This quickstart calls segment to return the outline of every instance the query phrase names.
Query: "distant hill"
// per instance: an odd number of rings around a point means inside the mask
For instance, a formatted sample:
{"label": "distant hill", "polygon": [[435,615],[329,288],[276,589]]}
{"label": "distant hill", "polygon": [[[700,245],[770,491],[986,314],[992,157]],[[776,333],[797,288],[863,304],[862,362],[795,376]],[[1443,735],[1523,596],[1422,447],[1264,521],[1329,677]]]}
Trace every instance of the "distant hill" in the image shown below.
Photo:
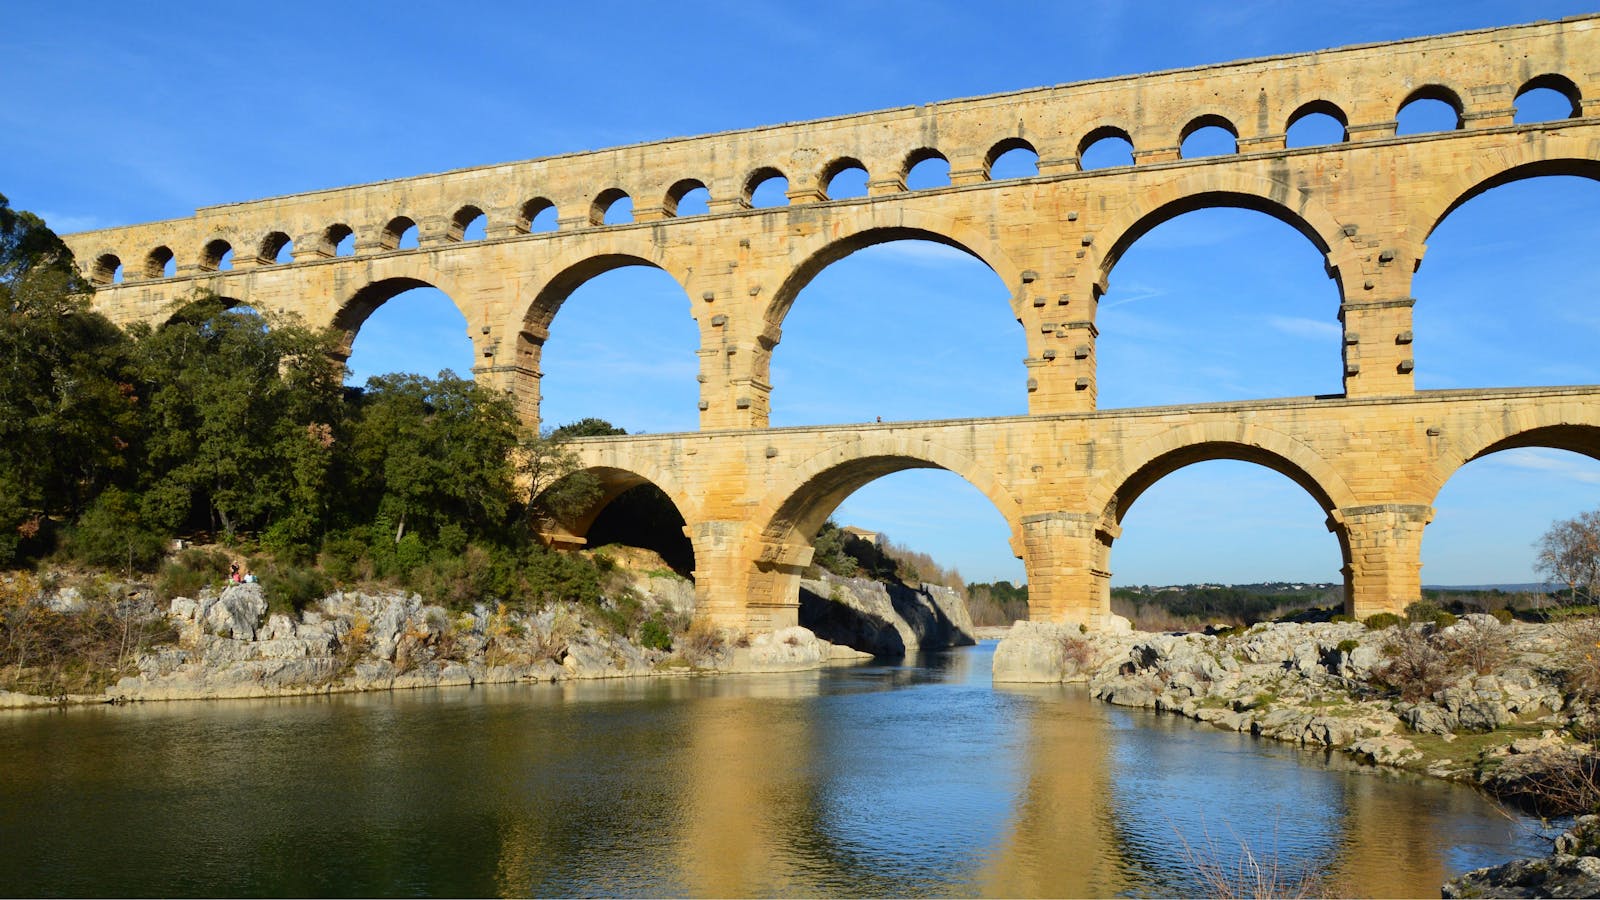
{"label": "distant hill", "polygon": [[1423,585],[1423,590],[1432,590],[1458,592],[1485,592],[1498,590],[1503,593],[1546,593],[1556,590],[1564,590],[1566,586],[1548,583],[1508,583],[1504,584],[1456,585]]}

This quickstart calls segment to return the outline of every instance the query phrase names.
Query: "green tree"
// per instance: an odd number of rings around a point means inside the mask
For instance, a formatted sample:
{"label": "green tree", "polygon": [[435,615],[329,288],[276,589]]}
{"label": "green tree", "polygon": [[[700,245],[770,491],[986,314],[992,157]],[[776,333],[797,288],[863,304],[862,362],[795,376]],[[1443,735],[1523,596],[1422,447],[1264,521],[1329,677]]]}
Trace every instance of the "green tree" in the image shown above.
{"label": "green tree", "polygon": [[203,296],[177,311],[169,323],[154,329],[142,326],[134,330],[149,416],[145,510],[148,520],[171,532],[193,522],[195,512],[224,533],[276,527],[281,542],[304,545],[318,526],[340,404],[343,366],[334,360],[332,332],[311,330],[294,318],[231,310],[217,297]]}
{"label": "green tree", "polygon": [[0,196],[0,499],[0,565],[12,561],[22,538],[36,534],[53,517],[72,518],[82,512],[105,485],[130,475],[130,446],[138,442],[140,427],[139,397],[130,376],[130,342],[110,321],[88,309],[91,287],[79,273],[70,252],[36,215],[11,209],[5,196]]}
{"label": "green tree", "polygon": [[[601,499],[603,491],[597,477],[582,469],[580,458],[567,445],[561,428],[543,434],[525,437],[519,448],[518,457],[519,476],[526,489],[527,506],[530,524],[537,530],[549,530],[558,523],[568,521],[580,515]],[[584,419],[582,423],[605,423],[597,419]]]}
{"label": "green tree", "polygon": [[437,535],[441,526],[454,523],[474,537],[501,537],[516,501],[514,452],[522,432],[509,398],[445,371],[434,379],[412,374],[390,374],[371,378],[360,400],[353,433],[353,461],[372,519],[383,518],[393,527],[392,540],[398,546],[411,528]]}

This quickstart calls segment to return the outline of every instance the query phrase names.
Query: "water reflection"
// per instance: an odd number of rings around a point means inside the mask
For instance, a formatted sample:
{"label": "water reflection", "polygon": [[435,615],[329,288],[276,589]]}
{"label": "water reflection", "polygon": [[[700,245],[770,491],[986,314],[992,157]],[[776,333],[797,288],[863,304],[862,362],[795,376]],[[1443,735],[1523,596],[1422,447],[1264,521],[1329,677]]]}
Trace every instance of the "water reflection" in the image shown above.
{"label": "water reflection", "polygon": [[1242,842],[1289,863],[1330,866],[1343,892],[1376,896],[1432,894],[1448,874],[1541,848],[1469,790],[1362,770],[1333,758],[1091,701],[1080,688],[994,689],[988,679],[991,647],[889,665],[760,677],[522,686],[265,701],[86,709],[0,718],[0,895],[270,894],[1103,896],[1197,894],[1182,842],[1204,853],[1207,833],[1225,858]]}

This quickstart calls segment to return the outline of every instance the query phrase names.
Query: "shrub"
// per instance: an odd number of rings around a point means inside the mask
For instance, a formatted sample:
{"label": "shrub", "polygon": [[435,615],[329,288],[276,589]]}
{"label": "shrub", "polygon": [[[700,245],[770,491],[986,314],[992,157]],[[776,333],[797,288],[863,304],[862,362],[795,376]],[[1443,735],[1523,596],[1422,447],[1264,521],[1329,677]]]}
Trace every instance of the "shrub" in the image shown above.
{"label": "shrub", "polygon": [[658,612],[640,624],[639,629],[639,640],[641,645],[648,649],[667,651],[672,650],[672,637],[670,629],[662,619]]}
{"label": "shrub", "polygon": [[1350,623],[1356,621],[1353,616],[1345,613],[1337,613],[1330,617],[1329,622],[1334,623]]}
{"label": "shrub", "polygon": [[1508,624],[1514,621],[1514,615],[1511,609],[1503,607],[1492,610],[1490,614],[1497,620],[1503,624]]}
{"label": "shrub", "polygon": [[1442,634],[1437,636],[1438,641],[1455,662],[1480,674],[1489,674],[1506,661],[1509,653],[1509,635],[1501,625],[1489,625],[1478,620],[1473,620],[1452,630],[1448,635]]}
{"label": "shrub", "polygon": [[1434,622],[1443,611],[1438,605],[1426,600],[1421,600],[1409,604],[1404,611],[1406,620],[1411,623],[1419,623]]}
{"label": "shrub", "polygon": [[1372,676],[1375,683],[1398,693],[1404,701],[1415,702],[1431,696],[1457,679],[1458,670],[1449,657],[1419,632],[1408,628],[1394,630],[1382,649],[1386,659],[1373,668]]}
{"label": "shrub", "polygon": [[1343,639],[1337,645],[1337,650],[1341,653],[1348,654],[1352,652],[1360,646],[1359,640],[1354,639]]}
{"label": "shrub", "polygon": [[268,605],[269,612],[281,613],[296,617],[310,604],[323,598],[334,589],[330,580],[321,570],[274,562],[270,562],[255,572],[259,577]]}
{"label": "shrub", "polygon": [[70,536],[69,551],[72,556],[88,565],[144,572],[152,571],[164,553],[166,542],[162,536],[145,525],[138,512],[136,498],[113,487],[106,489],[79,519]]}
{"label": "shrub", "polygon": [[720,652],[725,642],[724,634],[706,618],[697,618],[690,625],[685,635],[680,649],[685,657],[694,662],[708,661]]}
{"label": "shrub", "polygon": [[368,552],[368,543],[360,537],[348,533],[328,536],[324,541],[318,557],[318,566],[336,582],[345,583],[372,579],[374,573],[373,562]]}
{"label": "shrub", "polygon": [[1090,668],[1094,665],[1096,657],[1095,649],[1089,641],[1082,637],[1070,635],[1061,635],[1060,642],[1063,656],[1064,668],[1069,672],[1083,671]]}
{"label": "shrub", "polygon": [[195,597],[206,587],[224,582],[228,573],[230,562],[229,556],[221,551],[197,548],[187,548],[162,566],[155,583],[156,596],[165,601],[180,596]]}
{"label": "shrub", "polygon": [[1362,621],[1369,630],[1383,630],[1402,623],[1403,619],[1394,613],[1382,612],[1369,616]]}

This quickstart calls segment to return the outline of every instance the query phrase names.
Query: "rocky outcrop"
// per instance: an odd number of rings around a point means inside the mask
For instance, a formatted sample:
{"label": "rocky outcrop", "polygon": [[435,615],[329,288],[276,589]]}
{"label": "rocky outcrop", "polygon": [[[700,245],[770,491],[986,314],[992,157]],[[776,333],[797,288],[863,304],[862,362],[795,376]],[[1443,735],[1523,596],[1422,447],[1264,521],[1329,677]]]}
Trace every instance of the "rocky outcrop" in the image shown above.
{"label": "rocky outcrop", "polygon": [[817,635],[833,643],[845,645],[876,656],[897,657],[913,652],[974,644],[972,623],[964,600],[958,592],[946,586],[923,584],[917,589],[865,579],[843,578],[824,571],[820,579],[806,579],[800,584],[801,621]]}
{"label": "rocky outcrop", "polygon": [[1536,898],[1583,898],[1600,896],[1600,816],[1588,815],[1577,819],[1569,830],[1556,839],[1552,854],[1547,858],[1520,859],[1502,865],[1474,870],[1444,884],[1440,893],[1446,898]]}
{"label": "rocky outcrop", "polygon": [[1437,735],[1447,747],[1456,734],[1544,722],[1554,727],[1545,734],[1563,753],[1583,755],[1593,751],[1560,735],[1567,703],[1554,663],[1557,645],[1547,625],[1503,624],[1490,616],[1472,615],[1446,628],[1418,624],[1374,631],[1359,623],[1265,624],[1232,635],[1081,632],[1072,626],[1019,622],[998,645],[994,658],[996,682],[1084,682],[1096,698],[1115,704],[1177,713],[1222,728],[1305,745],[1342,749],[1370,762],[1419,768],[1433,775],[1476,781],[1493,788],[1495,771],[1505,780],[1557,749],[1510,740],[1470,758],[1441,753],[1432,741],[1432,757],[1419,748],[1420,735]]}

